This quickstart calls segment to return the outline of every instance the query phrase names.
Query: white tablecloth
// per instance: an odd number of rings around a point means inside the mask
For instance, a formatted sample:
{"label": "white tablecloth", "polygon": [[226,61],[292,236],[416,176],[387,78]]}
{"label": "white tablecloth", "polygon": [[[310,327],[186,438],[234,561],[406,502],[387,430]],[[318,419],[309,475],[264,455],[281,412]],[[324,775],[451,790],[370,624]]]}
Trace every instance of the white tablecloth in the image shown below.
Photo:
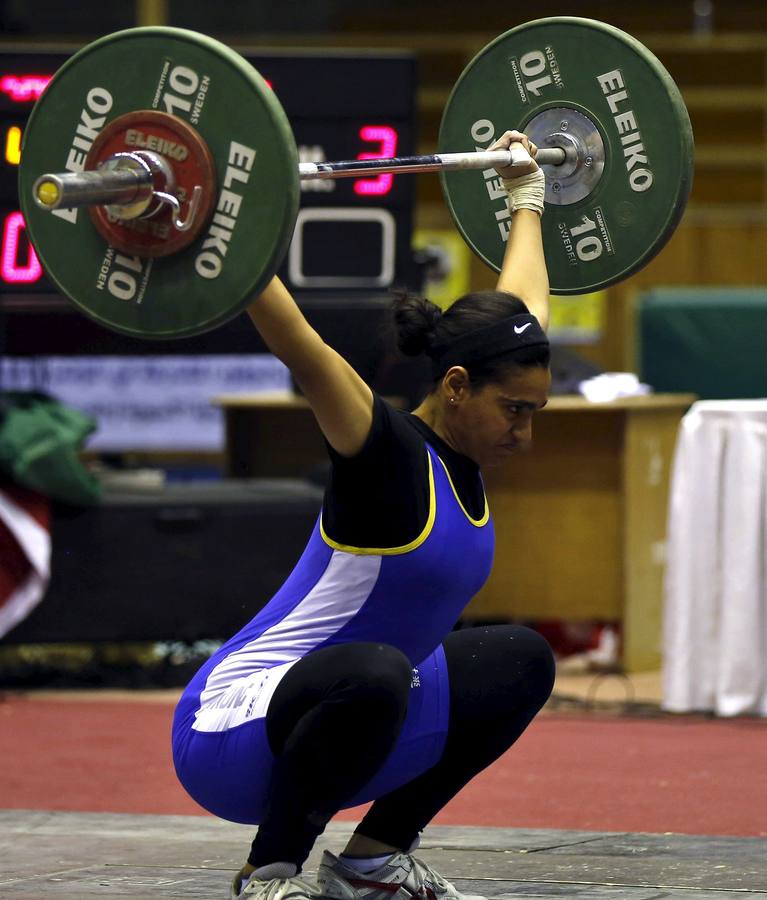
{"label": "white tablecloth", "polygon": [[663,707],[671,712],[710,711],[723,716],[746,714],[767,715],[767,400],[703,401],[694,404],[681,423],[672,474],[666,578],[664,591],[663,678]]}

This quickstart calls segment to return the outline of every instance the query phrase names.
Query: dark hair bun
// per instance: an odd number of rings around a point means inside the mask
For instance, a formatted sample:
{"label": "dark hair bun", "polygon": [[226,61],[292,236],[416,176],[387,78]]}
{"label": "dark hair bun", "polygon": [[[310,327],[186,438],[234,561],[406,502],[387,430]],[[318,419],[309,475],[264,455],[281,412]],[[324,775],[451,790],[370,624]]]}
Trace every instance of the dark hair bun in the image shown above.
{"label": "dark hair bun", "polygon": [[428,351],[433,344],[434,332],[442,317],[442,310],[438,306],[424,298],[407,295],[403,295],[394,300],[394,320],[397,333],[397,341],[400,351],[406,355],[415,356]]}

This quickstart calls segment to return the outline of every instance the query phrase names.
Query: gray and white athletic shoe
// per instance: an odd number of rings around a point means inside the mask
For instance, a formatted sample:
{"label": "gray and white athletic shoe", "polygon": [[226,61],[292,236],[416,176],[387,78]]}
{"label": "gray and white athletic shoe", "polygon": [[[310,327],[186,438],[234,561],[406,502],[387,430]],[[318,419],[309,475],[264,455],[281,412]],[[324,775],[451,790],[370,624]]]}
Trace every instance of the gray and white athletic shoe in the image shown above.
{"label": "gray and white athletic shoe", "polygon": [[260,879],[252,876],[243,889],[241,876],[237,874],[231,883],[230,900],[316,900],[322,895],[317,886],[297,876],[282,878]]}
{"label": "gray and white athletic shoe", "polygon": [[329,852],[325,851],[318,873],[317,882],[322,896],[334,900],[420,900],[487,900],[482,896],[461,894],[454,885],[438,874],[424,861],[406,853],[395,853],[380,868],[364,874],[348,866]]}

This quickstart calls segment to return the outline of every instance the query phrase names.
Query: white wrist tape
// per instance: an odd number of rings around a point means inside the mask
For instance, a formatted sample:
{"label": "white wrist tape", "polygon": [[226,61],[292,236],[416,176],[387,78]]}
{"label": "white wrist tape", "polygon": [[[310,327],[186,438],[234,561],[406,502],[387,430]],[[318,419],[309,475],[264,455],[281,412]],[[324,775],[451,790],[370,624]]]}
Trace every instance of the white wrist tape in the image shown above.
{"label": "white wrist tape", "polygon": [[540,215],[544,213],[545,179],[543,171],[539,169],[531,173],[513,178],[503,179],[502,183],[507,193],[509,209],[512,214],[522,208],[534,210]]}

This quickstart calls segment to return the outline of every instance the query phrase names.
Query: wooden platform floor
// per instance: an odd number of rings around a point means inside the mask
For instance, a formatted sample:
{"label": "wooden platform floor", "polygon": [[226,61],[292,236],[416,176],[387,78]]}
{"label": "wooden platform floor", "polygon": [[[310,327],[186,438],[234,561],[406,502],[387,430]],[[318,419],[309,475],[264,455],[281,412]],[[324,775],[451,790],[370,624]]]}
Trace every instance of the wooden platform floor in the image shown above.
{"label": "wooden platform floor", "polygon": [[[464,892],[495,898],[580,898],[642,900],[724,900],[729,897],[767,898],[767,839],[440,826],[426,830],[418,853]],[[252,829],[202,817],[104,814],[0,810],[0,898],[28,897],[79,900],[93,896],[154,900],[158,898],[198,898],[226,900],[230,878],[241,865],[252,836]],[[322,848],[340,849],[351,828],[348,823],[332,823],[318,843],[305,869],[311,874],[316,868]]]}

